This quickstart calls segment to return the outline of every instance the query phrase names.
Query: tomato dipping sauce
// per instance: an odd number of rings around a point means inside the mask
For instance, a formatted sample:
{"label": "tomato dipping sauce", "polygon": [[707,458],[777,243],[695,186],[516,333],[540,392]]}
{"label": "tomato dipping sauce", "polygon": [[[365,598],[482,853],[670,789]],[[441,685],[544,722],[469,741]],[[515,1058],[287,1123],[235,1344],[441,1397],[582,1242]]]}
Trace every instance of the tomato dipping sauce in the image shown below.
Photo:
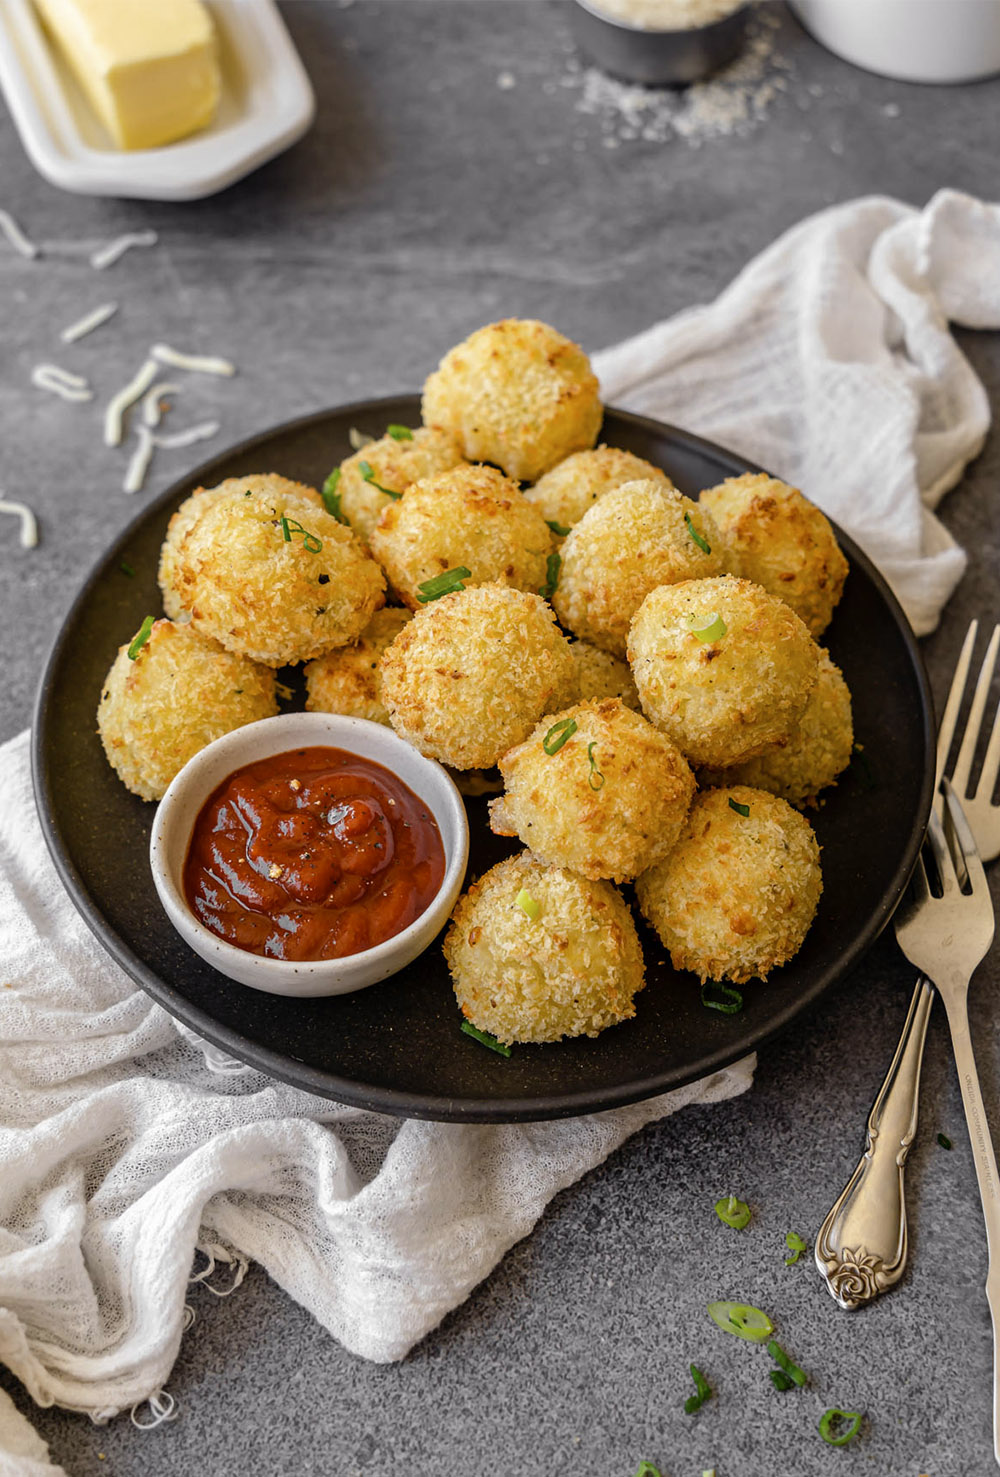
{"label": "tomato dipping sauce", "polygon": [[218,937],[239,948],[267,957],[296,961],[332,959],[359,953],[400,933],[425,910],[439,890],[445,871],[445,853],[438,826],[428,807],[394,773],[377,763],[335,747],[309,747],[272,755],[237,770],[214,791],[196,818],[183,868],[184,895],[195,917]]}

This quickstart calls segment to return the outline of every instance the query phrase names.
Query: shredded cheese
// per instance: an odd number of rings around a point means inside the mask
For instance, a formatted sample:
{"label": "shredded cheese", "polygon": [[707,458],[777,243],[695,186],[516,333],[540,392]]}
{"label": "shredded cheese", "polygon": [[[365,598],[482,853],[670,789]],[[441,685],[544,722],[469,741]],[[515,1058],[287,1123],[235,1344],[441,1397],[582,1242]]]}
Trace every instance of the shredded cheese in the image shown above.
{"label": "shredded cheese", "polygon": [[161,422],[163,411],[160,402],[166,395],[180,393],[180,385],[163,381],[159,381],[152,386],[143,398],[142,407],[142,412],[144,424],[149,427],[156,427]]}
{"label": "shredded cheese", "polygon": [[62,331],[60,336],[63,343],[73,343],[93,331],[107,321],[117,312],[118,305],[115,301],[98,307]]}
{"label": "shredded cheese", "polygon": [[27,259],[35,259],[39,254],[39,248],[27,238],[14,218],[5,210],[0,210],[0,231],[14,251]]}
{"label": "shredded cheese", "polygon": [[90,258],[90,265],[97,270],[104,270],[116,262],[130,249],[135,246],[150,247],[156,244],[158,239],[156,231],[148,230],[140,232],[127,233],[107,244],[93,253]]}
{"label": "shredded cheese", "polygon": [[154,359],[148,359],[129,383],[113,397],[106,408],[104,422],[104,441],[107,446],[115,446],[121,444],[123,433],[123,419],[125,411],[145,394],[154,380],[158,371],[158,367]]}
{"label": "shredded cheese", "polygon": [[236,373],[235,366],[227,360],[216,357],[189,355],[178,351],[165,344],[156,344],[150,351],[154,359],[165,365],[193,372],[229,377]]}
{"label": "shredded cheese", "polygon": [[36,518],[31,510],[25,504],[15,501],[6,499],[0,496],[0,512],[17,516],[21,519],[20,534],[20,543],[23,548],[28,549],[36,547],[38,543],[38,530]]}
{"label": "shredded cheese", "polygon": [[51,364],[39,364],[32,369],[30,379],[35,387],[54,393],[66,401],[77,402],[89,401],[93,396],[87,380],[83,377],[71,373]]}

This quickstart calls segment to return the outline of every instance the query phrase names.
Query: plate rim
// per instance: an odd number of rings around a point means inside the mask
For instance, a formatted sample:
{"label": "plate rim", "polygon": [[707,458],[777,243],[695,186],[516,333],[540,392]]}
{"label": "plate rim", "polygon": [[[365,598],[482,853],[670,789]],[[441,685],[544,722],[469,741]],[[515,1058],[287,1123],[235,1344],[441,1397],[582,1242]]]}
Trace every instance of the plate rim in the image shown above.
{"label": "plate rim", "polygon": [[[850,974],[884,929],[902,896],[922,843],[932,800],[936,725],[931,688],[916,636],[894,593],[873,561],[833,519],[829,520],[846,555],[875,585],[902,638],[918,688],[925,763],[917,815],[880,907],[842,955],[821,974],[806,1003],[796,997],[736,1049],[724,1042],[665,1081],[661,1074],[604,1089],[514,1098],[503,1103],[494,1098],[460,1098],[430,1093],[414,1094],[392,1087],[366,1088],[354,1081],[288,1058],[217,1022],[138,958],[97,909],[64,843],[52,800],[48,759],[44,749],[47,713],[57,668],[77,617],[110,564],[119,556],[136,530],[212,476],[220,465],[248,454],[276,436],[302,432],[334,416],[376,416],[380,409],[418,400],[414,392],[406,391],[324,408],[268,428],[227,448],[174,482],[136,514],[94,562],[67,611],[45,661],[33,709],[30,752],[33,795],[44,839],[57,873],[78,913],[112,958],[137,985],[193,1032],[251,1067],[296,1088],[355,1107],[429,1121],[476,1123],[506,1123],[548,1121],[627,1106],[677,1089],[724,1069],[770,1042],[817,1005],[836,982]],[[634,426],[732,464],[735,473],[766,470],[717,443],[657,419],[608,405],[605,411]]]}

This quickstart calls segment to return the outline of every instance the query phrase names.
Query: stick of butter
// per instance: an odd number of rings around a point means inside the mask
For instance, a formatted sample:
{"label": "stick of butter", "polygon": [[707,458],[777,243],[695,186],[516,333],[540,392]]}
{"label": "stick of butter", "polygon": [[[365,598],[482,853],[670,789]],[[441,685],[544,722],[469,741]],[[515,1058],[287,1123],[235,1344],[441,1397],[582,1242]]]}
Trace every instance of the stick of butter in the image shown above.
{"label": "stick of butter", "polygon": [[129,150],[153,148],[175,141],[206,125],[215,114],[221,87],[215,33],[210,15],[200,0],[34,0],[46,26],[82,86],[86,96],[120,148]]}

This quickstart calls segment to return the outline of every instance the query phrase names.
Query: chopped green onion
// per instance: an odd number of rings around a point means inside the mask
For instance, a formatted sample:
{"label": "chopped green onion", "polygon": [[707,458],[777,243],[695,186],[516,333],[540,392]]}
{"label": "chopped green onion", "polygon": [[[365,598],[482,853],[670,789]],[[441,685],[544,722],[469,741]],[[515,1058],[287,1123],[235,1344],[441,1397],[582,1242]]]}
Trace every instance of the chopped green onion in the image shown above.
{"label": "chopped green onion", "polygon": [[717,641],[727,634],[727,627],[721,616],[716,612],[712,612],[706,617],[693,616],[688,619],[688,627],[692,634],[699,640],[706,643]]}
{"label": "chopped green onion", "polygon": [[685,512],[684,516],[684,520],[690,534],[695,543],[704,553],[711,554],[711,546],[704,536],[695,526],[689,512]]}
{"label": "chopped green onion", "polygon": [[141,650],[149,640],[155,619],[152,615],[147,615],[144,620],[139,630],[129,646],[127,652],[128,658],[133,661],[137,659]]}
{"label": "chopped green onion", "polygon": [[793,1381],[780,1369],[769,1370],[769,1377],[775,1388],[779,1391],[786,1391],[793,1388]]}
{"label": "chopped green onion", "polygon": [[[735,1014],[743,1009],[743,998],[741,993],[716,981],[707,981],[701,988],[701,1002],[704,1007],[718,1011],[725,1014]],[[708,991],[715,990],[720,998],[712,998]]]}
{"label": "chopped green onion", "polygon": [[342,512],[341,497],[338,487],[341,476],[341,467],[335,467],[325,480],[321,489],[321,493],[326,510],[340,523],[348,525],[348,521]]}
{"label": "chopped green onion", "polygon": [[363,480],[380,492],[397,501],[402,497],[401,493],[383,486],[376,481],[373,469],[367,460],[362,460],[358,464]]}
{"label": "chopped green onion", "polygon": [[951,1150],[953,1146],[951,1141],[947,1136],[942,1133],[937,1133],[937,1143],[943,1148],[947,1150]]}
{"label": "chopped green onion", "polygon": [[418,601],[423,604],[429,603],[449,593],[464,591],[465,587],[463,581],[471,577],[471,571],[463,566],[458,566],[419,584],[418,589]]}
{"label": "chopped green onion", "polygon": [[559,721],[551,726],[543,738],[542,744],[544,752],[550,757],[555,755],[573,735],[577,730],[578,725],[574,719],[568,718]]}
{"label": "chopped green onion", "polygon": [[749,805],[736,801],[730,796],[728,802],[729,808],[743,817],[749,817],[750,811]]}
{"label": "chopped green onion", "polygon": [[386,434],[397,442],[414,439],[412,430],[405,425],[395,424],[388,424]]}
{"label": "chopped green onion", "polygon": [[662,1477],[659,1469],[649,1462],[643,1459],[634,1477]]}
{"label": "chopped green onion", "polygon": [[567,537],[571,530],[570,527],[564,525],[554,520],[546,520],[547,525],[556,537]]}
{"label": "chopped green onion", "polygon": [[689,1368],[696,1387],[696,1394],[687,1398],[684,1404],[685,1413],[691,1414],[695,1413],[712,1393],[710,1385],[702,1372],[692,1363]]}
{"label": "chopped green onion", "polygon": [[135,573],[134,567],[123,559],[120,563],[119,567],[122,573],[129,577],[134,577]]}
{"label": "chopped green onion", "polygon": [[280,521],[284,542],[291,542],[293,534],[302,536],[304,549],[312,553],[319,553],[322,548],[322,541],[315,535],[306,530],[301,523],[293,519],[288,519],[285,515],[281,515]]}
{"label": "chopped green onion", "polygon": [[767,1344],[767,1352],[775,1361],[796,1386],[803,1387],[807,1381],[807,1375],[800,1367],[796,1365],[775,1340],[771,1339]]}
{"label": "chopped green onion", "polygon": [[485,1046],[506,1057],[510,1057],[511,1053],[510,1047],[502,1043],[490,1033],[480,1030],[468,1021],[462,1021],[461,1030]]}
{"label": "chopped green onion", "polygon": [[754,1342],[763,1342],[773,1334],[774,1329],[770,1318],[761,1310],[753,1306],[729,1301],[719,1301],[707,1305],[708,1314],[722,1331],[731,1333],[743,1339]]}
{"label": "chopped green onion", "polygon": [[786,1245],[793,1253],[793,1255],[784,1259],[786,1265],[791,1265],[797,1262],[802,1253],[807,1250],[807,1243],[796,1233],[791,1231],[786,1233],[785,1240]]}
{"label": "chopped green onion", "polygon": [[546,582],[544,586],[540,587],[538,593],[545,599],[550,599],[556,590],[562,561],[559,553],[555,552],[548,556],[546,563]]}
{"label": "chopped green onion", "polygon": [[[844,1411],[837,1408],[831,1408],[826,1410],[819,1420],[819,1432],[823,1440],[832,1446],[843,1446],[849,1443],[859,1432],[862,1420],[861,1413]],[[842,1422],[849,1423],[840,1435],[833,1435],[833,1429]]]}
{"label": "chopped green onion", "polygon": [[541,906],[531,895],[527,890],[522,888],[519,892],[515,900],[516,905],[522,910],[531,921],[536,921],[541,911]]}
{"label": "chopped green onion", "polygon": [[751,1218],[751,1212],[748,1204],[731,1195],[717,1201],[714,1208],[719,1219],[726,1225],[734,1229],[740,1230],[746,1227]]}
{"label": "chopped green onion", "polygon": [[605,782],[605,775],[600,771],[594,758],[593,751],[596,745],[596,741],[593,741],[588,744],[588,757],[590,765],[589,780],[590,787],[595,790],[601,789]]}

